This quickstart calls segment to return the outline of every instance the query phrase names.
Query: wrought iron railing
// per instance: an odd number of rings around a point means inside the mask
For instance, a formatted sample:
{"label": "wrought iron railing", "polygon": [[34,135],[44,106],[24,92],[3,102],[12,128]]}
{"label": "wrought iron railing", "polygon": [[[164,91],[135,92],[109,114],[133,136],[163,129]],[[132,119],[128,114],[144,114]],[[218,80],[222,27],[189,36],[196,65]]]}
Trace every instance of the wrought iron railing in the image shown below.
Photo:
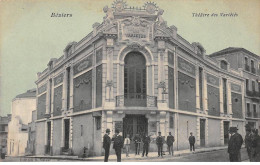
{"label": "wrought iron railing", "polygon": [[116,96],[116,106],[119,107],[128,106],[151,107],[157,107],[157,97],[153,96],[145,95],[147,94],[137,93],[127,93],[127,94]]}
{"label": "wrought iron railing", "polygon": [[257,113],[253,113],[253,117],[256,118],[258,118],[258,114]]}
{"label": "wrought iron railing", "polygon": [[252,97],[260,97],[260,91],[258,92],[254,90],[253,91],[247,90],[246,91],[246,95]]}

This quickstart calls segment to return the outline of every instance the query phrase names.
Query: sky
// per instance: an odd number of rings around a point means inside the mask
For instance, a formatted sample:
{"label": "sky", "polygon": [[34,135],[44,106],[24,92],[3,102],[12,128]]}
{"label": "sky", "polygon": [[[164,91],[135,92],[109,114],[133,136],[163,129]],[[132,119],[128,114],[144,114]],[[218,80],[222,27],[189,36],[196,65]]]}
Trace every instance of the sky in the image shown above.
{"label": "sky", "polygon": [[[5,115],[11,112],[11,101],[17,95],[23,93],[32,88],[36,88],[36,74],[47,68],[47,64],[51,58],[58,58],[63,55],[63,50],[69,42],[75,41],[79,41],[92,31],[92,25],[96,22],[102,23],[104,15],[103,8],[105,5],[112,6],[113,0],[100,0],[96,1],[90,0],[0,0],[0,115]],[[238,0],[154,0],[158,7],[164,10],[163,17],[167,24],[176,26],[178,30],[178,34],[190,42],[200,42],[206,50],[206,54],[210,54],[228,47],[242,47],[260,56],[260,0],[249,0],[251,1]],[[126,0],[127,6],[141,7],[148,1],[146,0]],[[66,18],[58,18],[51,17],[51,13],[59,13],[72,14],[72,17]],[[193,13],[218,14],[218,17],[193,17]],[[221,17],[219,13],[237,13],[238,17]]]}

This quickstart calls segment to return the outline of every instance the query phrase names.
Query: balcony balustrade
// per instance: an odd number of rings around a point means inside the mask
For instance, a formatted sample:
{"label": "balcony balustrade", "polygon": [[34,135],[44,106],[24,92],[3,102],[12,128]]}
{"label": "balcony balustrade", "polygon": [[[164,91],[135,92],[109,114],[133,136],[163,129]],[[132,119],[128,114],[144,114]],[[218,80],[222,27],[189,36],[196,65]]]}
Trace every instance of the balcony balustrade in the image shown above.
{"label": "balcony balustrade", "polygon": [[137,93],[127,93],[127,94],[116,96],[116,106],[119,107],[124,107],[122,106],[131,107],[157,107],[157,97],[153,96],[145,95],[147,94]]}

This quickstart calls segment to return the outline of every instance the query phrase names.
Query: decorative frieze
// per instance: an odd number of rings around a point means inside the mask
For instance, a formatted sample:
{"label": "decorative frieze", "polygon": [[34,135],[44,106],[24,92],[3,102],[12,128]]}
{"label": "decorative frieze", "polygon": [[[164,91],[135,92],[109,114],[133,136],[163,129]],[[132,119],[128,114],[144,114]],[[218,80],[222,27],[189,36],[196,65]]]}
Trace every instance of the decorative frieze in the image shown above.
{"label": "decorative frieze", "polygon": [[241,92],[241,85],[236,85],[238,84],[231,83],[231,91],[237,92]]}
{"label": "decorative frieze", "polygon": [[82,60],[76,64],[73,68],[74,68],[74,75],[75,75],[91,67],[93,63],[93,55],[91,55],[86,58],[87,59]]}
{"label": "decorative frieze", "polygon": [[54,79],[54,86],[55,86],[63,82],[63,80],[64,74],[62,73],[60,74],[56,77]]}
{"label": "decorative frieze", "polygon": [[179,69],[188,73],[195,76],[195,72],[196,70],[194,65],[179,57],[178,58],[178,67]]}
{"label": "decorative frieze", "polygon": [[210,74],[207,74],[207,83],[212,85],[219,86],[219,78]]}
{"label": "decorative frieze", "polygon": [[46,84],[42,85],[42,86],[38,88],[38,95],[42,93],[46,92],[47,88],[47,84]]}

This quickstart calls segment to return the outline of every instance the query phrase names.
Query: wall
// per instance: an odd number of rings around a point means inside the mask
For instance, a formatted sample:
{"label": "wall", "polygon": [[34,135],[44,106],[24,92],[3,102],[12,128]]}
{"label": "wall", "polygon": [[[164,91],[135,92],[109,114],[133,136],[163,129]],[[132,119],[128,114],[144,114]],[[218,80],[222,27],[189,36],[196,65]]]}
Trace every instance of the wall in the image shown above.
{"label": "wall", "polygon": [[[196,139],[197,134],[196,129],[197,122],[197,118],[196,116],[192,116],[188,115],[179,114],[178,125],[179,126],[178,129],[177,133],[178,135],[178,149],[180,150],[184,149],[188,149],[189,147],[189,143],[188,139],[190,135],[190,132],[193,132],[193,137],[194,135]],[[195,142],[195,148],[197,144]],[[174,142],[177,143],[177,141]],[[196,140],[197,142],[197,139]]]}
{"label": "wall", "polygon": [[62,134],[62,119],[55,119],[57,120],[53,120],[53,134],[52,132],[53,136],[52,143],[53,155],[58,155],[60,154],[61,144],[62,136],[61,138]]}
{"label": "wall", "polygon": [[[73,117],[73,133],[72,142],[73,148],[72,148],[74,155],[77,155],[82,156],[83,152],[83,148],[86,147],[89,149],[89,155],[93,155],[94,154],[93,145],[97,144],[95,143],[100,143],[102,142],[95,139],[95,141],[93,141],[93,120],[92,113],[89,114],[87,114],[76,116]],[[82,126],[82,131],[81,128],[81,124]]]}
{"label": "wall", "polygon": [[[221,135],[220,120],[216,119],[210,119],[209,117],[208,122],[208,146],[211,147],[220,146],[221,144]],[[212,129],[213,128],[215,129]]]}
{"label": "wall", "polygon": [[43,122],[37,122],[36,125],[36,155],[43,155],[45,150],[45,137],[46,139],[45,134],[45,123],[46,125],[45,121]]}

